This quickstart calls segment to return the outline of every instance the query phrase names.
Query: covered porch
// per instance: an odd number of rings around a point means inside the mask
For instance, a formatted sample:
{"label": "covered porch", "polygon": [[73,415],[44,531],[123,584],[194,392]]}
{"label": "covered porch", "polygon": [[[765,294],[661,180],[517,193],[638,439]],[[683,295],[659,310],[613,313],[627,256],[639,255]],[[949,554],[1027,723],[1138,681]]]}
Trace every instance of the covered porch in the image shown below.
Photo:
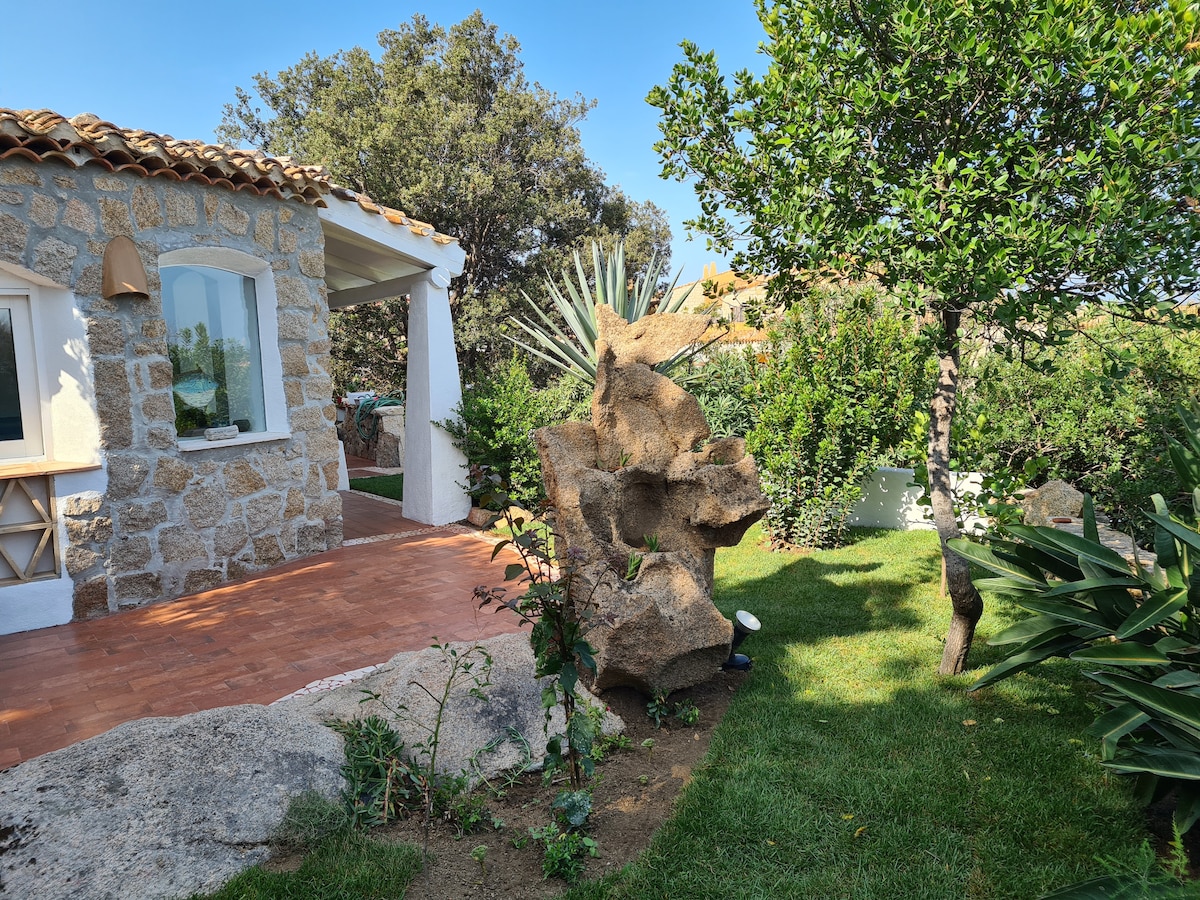
{"label": "covered porch", "polygon": [[335,188],[319,214],[325,245],[324,271],[328,305],[331,312],[360,304],[407,296],[409,301],[407,376],[404,439],[405,517],[425,525],[442,525],[464,519],[470,508],[470,500],[464,488],[466,460],[445,432],[433,423],[450,418],[461,399],[461,382],[453,334],[448,290],[451,279],[461,274],[466,254],[454,239],[436,232],[433,228],[345,189]]}

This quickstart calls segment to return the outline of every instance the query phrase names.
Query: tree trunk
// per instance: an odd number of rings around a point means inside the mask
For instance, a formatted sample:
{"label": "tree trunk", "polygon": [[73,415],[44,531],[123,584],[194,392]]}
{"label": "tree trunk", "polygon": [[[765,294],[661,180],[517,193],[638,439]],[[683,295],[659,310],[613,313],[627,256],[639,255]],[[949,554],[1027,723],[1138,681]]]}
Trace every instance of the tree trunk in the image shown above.
{"label": "tree trunk", "polygon": [[948,549],[947,541],[961,536],[956,520],[950,482],[951,428],[956,407],[960,350],[959,327],[962,314],[955,309],[941,313],[945,344],[939,359],[938,383],[931,403],[930,429],[927,456],[931,503],[942,552],[946,584],[951,597],[952,615],[939,674],[958,674],[965,669],[976,625],[983,612],[983,600],[971,581],[968,561]]}

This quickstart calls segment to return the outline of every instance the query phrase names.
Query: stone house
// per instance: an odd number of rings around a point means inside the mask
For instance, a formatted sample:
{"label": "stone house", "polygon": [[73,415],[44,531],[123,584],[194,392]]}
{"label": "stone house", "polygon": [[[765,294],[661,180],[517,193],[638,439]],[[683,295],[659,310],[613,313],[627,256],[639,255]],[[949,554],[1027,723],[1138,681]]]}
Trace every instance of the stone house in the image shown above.
{"label": "stone house", "polygon": [[208,589],[251,572],[341,545],[345,464],[334,423],[327,323],[330,309],[406,294],[410,299],[405,515],[433,525],[456,521],[468,513],[461,456],[435,422],[448,417],[461,396],[447,291],[450,278],[460,273],[465,255],[453,238],[332,183],[327,170],[251,152],[116,127],[89,115],[67,119],[51,112],[0,109],[0,634],[47,626]]}

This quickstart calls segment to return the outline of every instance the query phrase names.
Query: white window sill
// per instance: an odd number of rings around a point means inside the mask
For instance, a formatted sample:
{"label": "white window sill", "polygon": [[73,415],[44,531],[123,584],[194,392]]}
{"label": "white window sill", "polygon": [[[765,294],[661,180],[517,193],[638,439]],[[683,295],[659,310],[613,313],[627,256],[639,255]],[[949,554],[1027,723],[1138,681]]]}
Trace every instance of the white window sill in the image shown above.
{"label": "white window sill", "polygon": [[223,440],[210,441],[204,438],[180,438],[178,442],[180,451],[185,452],[220,449],[224,448],[272,441],[287,440],[292,437],[291,432],[248,432],[229,439]]}

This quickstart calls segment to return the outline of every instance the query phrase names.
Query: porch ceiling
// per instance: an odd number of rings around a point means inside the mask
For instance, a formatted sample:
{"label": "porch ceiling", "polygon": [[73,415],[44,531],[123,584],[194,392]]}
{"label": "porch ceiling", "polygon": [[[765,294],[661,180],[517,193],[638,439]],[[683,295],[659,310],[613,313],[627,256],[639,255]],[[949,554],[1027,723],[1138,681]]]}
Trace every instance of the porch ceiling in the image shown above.
{"label": "porch ceiling", "polygon": [[409,291],[412,276],[437,268],[444,269],[451,278],[461,273],[465,255],[457,243],[439,234],[435,240],[429,234],[406,223],[396,223],[354,201],[341,200],[333,196],[328,207],[318,210],[325,242],[325,277],[331,309],[403,295]]}

